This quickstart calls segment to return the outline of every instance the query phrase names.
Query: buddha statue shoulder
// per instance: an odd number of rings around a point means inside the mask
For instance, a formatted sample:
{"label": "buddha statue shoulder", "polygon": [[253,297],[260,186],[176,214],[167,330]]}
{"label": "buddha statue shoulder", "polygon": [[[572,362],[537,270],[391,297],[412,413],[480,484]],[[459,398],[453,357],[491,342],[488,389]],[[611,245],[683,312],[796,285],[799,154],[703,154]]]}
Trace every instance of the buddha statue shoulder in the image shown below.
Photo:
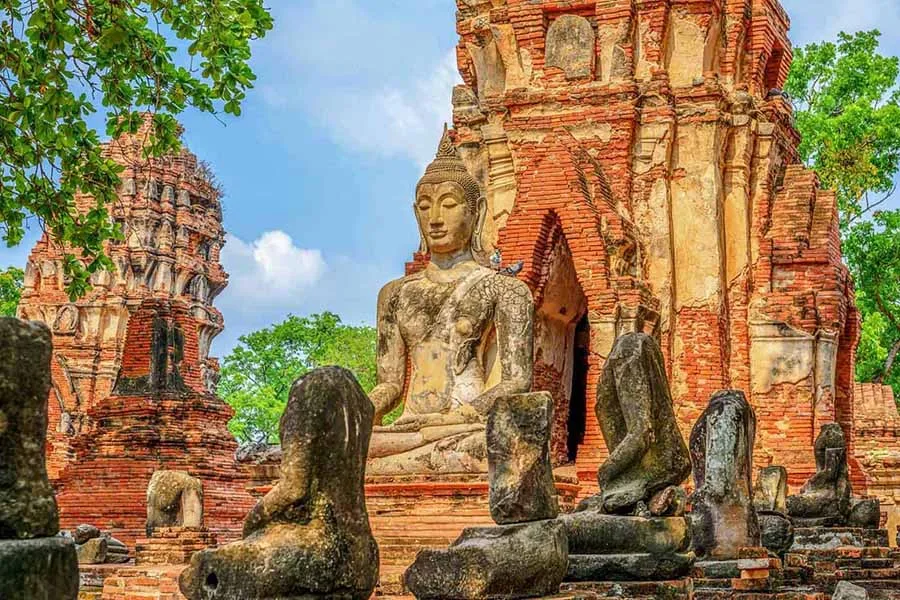
{"label": "buddha statue shoulder", "polygon": [[[486,472],[484,422],[498,397],[531,391],[533,351],[533,302],[530,290],[523,282],[482,265],[475,257],[481,254],[480,238],[487,204],[476,179],[468,172],[446,129],[436,156],[417,185],[414,209],[421,235],[422,249],[430,258],[424,270],[389,283],[380,292],[378,302],[377,385],[369,395],[376,409],[376,424],[369,455],[369,475]],[[381,427],[382,417],[403,404],[403,413],[392,425]]]}

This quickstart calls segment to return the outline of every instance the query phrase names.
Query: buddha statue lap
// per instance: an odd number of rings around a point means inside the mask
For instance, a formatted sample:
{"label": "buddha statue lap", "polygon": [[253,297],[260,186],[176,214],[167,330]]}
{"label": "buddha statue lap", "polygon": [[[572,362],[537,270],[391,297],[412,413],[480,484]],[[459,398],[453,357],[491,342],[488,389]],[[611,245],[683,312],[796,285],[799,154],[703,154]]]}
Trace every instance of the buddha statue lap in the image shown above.
{"label": "buddha statue lap", "polygon": [[[369,395],[377,411],[366,473],[373,475],[487,473],[485,425],[490,410],[499,397],[529,392],[532,384],[533,336],[533,302],[530,290],[524,283],[484,266],[475,259],[481,252],[480,238],[487,205],[477,181],[468,173],[446,129],[436,156],[417,185],[414,208],[422,240],[422,250],[430,256],[425,270],[388,283],[380,292],[378,302],[377,385]],[[381,427],[382,417],[404,403],[403,415],[391,425]]]}

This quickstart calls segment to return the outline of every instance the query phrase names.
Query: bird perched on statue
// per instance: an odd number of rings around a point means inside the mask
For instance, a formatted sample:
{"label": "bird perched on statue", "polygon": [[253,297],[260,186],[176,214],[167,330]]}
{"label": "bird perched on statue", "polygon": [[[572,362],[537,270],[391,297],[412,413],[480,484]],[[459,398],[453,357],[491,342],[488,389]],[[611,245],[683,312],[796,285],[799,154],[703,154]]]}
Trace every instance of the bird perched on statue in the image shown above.
{"label": "bird perched on statue", "polygon": [[516,263],[503,269],[501,272],[504,275],[514,277],[518,275],[522,271],[524,267],[524,261],[521,260]]}
{"label": "bird perched on statue", "polygon": [[499,248],[494,250],[490,257],[490,264],[494,271],[500,271],[502,263],[502,254]]}

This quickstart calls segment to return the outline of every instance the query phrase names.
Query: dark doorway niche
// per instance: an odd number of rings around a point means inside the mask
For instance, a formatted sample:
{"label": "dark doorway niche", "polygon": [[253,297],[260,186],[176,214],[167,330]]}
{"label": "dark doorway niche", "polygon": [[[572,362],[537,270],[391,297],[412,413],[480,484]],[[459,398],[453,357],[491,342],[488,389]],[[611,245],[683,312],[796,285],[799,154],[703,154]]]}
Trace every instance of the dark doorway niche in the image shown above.
{"label": "dark doorway niche", "polygon": [[586,422],[587,388],[588,380],[590,337],[590,327],[587,314],[579,322],[576,328],[573,347],[574,356],[573,365],[573,377],[571,391],[571,399],[569,404],[567,449],[569,462],[575,462],[579,445],[583,443],[585,432]]}

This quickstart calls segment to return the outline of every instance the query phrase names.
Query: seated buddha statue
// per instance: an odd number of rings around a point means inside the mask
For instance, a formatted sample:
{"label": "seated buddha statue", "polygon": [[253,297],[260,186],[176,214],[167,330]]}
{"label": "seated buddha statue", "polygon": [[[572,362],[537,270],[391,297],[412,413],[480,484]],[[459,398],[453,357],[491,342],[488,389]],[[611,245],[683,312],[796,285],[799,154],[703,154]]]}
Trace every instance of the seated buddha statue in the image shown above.
{"label": "seated buddha statue", "polygon": [[[487,205],[479,184],[467,170],[446,129],[436,156],[417,185],[414,208],[421,235],[422,248],[430,259],[422,271],[391,282],[380,291],[378,302],[377,385],[369,394],[377,412],[366,472],[371,475],[486,473],[485,421],[497,398],[530,391],[532,384],[533,336],[533,299],[525,283],[480,264],[476,257],[482,254],[480,238]],[[382,417],[403,403],[403,413],[393,424],[381,427]]]}

